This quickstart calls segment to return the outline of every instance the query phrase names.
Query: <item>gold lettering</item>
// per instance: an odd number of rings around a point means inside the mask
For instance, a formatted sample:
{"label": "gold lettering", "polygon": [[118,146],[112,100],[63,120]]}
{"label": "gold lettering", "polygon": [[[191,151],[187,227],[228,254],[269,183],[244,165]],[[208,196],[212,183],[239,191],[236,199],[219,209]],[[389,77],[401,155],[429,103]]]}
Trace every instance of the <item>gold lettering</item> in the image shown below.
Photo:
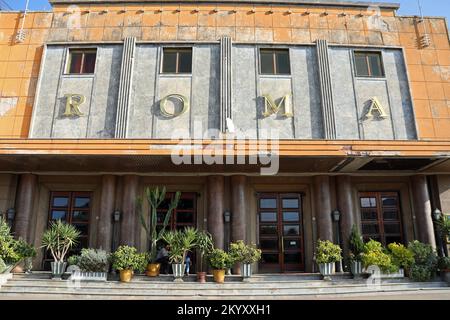
{"label": "gold lettering", "polygon": [[284,112],[282,115],[286,117],[293,117],[293,113],[292,106],[290,99],[291,94],[289,94],[282,97],[278,104],[276,104],[270,95],[263,95],[264,101],[264,109],[263,116],[266,117],[270,116],[271,114],[275,114],[279,112],[282,106],[284,105]]}
{"label": "gold lettering", "polygon": [[80,111],[79,107],[84,103],[86,99],[85,96],[78,94],[67,94],[64,96],[66,99],[66,104],[65,111],[63,115],[68,117],[71,116],[81,116],[84,114]]}
{"label": "gold lettering", "polygon": [[[179,94],[170,94],[161,100],[160,105],[160,109],[161,113],[164,117],[169,118],[179,116],[183,114],[187,111],[189,110],[189,103],[188,99],[184,96]],[[177,100],[181,102],[182,106],[181,110],[177,112],[178,111],[171,112],[167,111],[166,107],[167,101],[172,98]]]}
{"label": "gold lettering", "polygon": [[371,104],[365,116],[366,119],[372,119],[374,115],[374,111],[375,112],[378,114],[377,116],[382,119],[384,119],[388,117],[388,115],[385,110],[381,103],[379,101],[377,97],[373,97],[372,99],[371,97]]}

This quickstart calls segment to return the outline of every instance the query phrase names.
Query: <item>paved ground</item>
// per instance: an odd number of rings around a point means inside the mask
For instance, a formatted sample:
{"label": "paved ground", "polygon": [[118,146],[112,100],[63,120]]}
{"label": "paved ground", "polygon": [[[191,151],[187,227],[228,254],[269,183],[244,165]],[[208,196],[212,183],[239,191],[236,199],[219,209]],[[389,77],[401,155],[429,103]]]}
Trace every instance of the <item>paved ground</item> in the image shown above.
{"label": "paved ground", "polygon": [[[287,299],[310,300],[450,300],[450,289],[441,290],[414,291],[402,292],[386,292],[362,294],[329,295],[299,296],[296,298],[291,296],[287,297],[277,297],[277,299]],[[67,298],[60,298],[54,295],[38,296],[24,294],[19,298],[22,300],[32,300],[36,299],[53,300],[61,300],[59,299],[67,300]],[[254,298],[263,300],[263,297],[235,297],[231,299],[238,299],[253,300]],[[2,296],[0,292],[0,300],[17,300],[18,298]],[[117,297],[117,299],[126,300],[128,297]],[[84,298],[91,300],[96,299],[91,296]],[[272,299],[275,297],[266,297],[267,301]],[[216,298],[222,300],[228,300],[221,297]],[[215,300],[209,297],[208,296],[208,300]],[[79,297],[76,299],[84,299]],[[178,298],[172,300],[180,300]]]}

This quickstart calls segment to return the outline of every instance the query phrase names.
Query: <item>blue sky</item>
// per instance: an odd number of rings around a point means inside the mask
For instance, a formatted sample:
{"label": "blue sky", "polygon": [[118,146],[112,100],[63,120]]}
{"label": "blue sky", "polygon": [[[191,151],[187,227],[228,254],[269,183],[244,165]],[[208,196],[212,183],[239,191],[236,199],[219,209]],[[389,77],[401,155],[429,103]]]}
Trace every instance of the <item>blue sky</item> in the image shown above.
{"label": "blue sky", "polygon": [[[423,9],[424,15],[429,16],[446,16],[449,21],[450,19],[450,0],[421,0]],[[414,15],[418,14],[418,9],[417,0],[371,0],[374,2],[396,2],[401,4],[401,8],[398,14],[405,15]],[[46,10],[50,9],[50,5],[49,5],[47,0],[30,0],[30,9],[35,10]],[[26,0],[3,0],[15,9],[23,9],[25,5]]]}

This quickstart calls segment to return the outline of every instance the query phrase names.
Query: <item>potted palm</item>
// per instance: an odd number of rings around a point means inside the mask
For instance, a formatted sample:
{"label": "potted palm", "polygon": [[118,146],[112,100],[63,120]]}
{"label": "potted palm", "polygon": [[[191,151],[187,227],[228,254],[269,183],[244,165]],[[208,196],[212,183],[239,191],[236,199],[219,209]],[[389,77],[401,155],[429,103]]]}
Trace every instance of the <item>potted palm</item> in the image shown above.
{"label": "potted palm", "polygon": [[149,206],[150,223],[147,223],[147,219],[142,212],[142,198],[137,200],[137,211],[140,217],[140,221],[143,228],[145,229],[147,237],[150,243],[149,263],[147,267],[147,275],[151,277],[159,276],[160,271],[160,263],[157,262],[157,246],[162,237],[169,222],[173,211],[178,205],[181,194],[180,192],[176,192],[174,199],[171,201],[162,221],[162,227],[159,231],[157,230],[158,220],[158,214],[157,210],[165,199],[166,193],[166,187],[157,187],[154,189],[146,188],[145,192],[147,201]]}
{"label": "potted palm", "polygon": [[201,283],[205,283],[206,281],[206,272],[203,271],[203,264],[204,256],[208,254],[212,251],[214,247],[212,239],[212,237],[208,232],[204,231],[201,231],[197,233],[197,237],[196,241],[195,246],[200,254],[200,265],[199,272],[197,272],[197,281]]}
{"label": "potted palm", "polygon": [[65,223],[60,220],[55,221],[57,222],[51,222],[50,228],[45,231],[43,235],[42,242],[43,247],[50,251],[52,255],[54,260],[51,264],[52,274],[54,278],[60,278],[65,271],[67,264],[64,260],[69,250],[78,243],[78,239],[81,233],[73,226]]}
{"label": "potted palm", "polygon": [[148,258],[145,253],[138,253],[136,248],[128,246],[120,246],[111,256],[112,265],[113,269],[119,271],[120,275],[120,282],[130,282],[135,271],[141,272],[145,270],[146,264]]}
{"label": "potted palm", "polygon": [[438,266],[442,280],[447,281],[450,285],[450,257],[440,257],[438,262]]}
{"label": "potted palm", "polygon": [[230,248],[229,252],[233,260],[238,263],[241,263],[241,270],[243,278],[250,278],[252,275],[252,265],[261,259],[261,250],[256,247],[256,245],[247,245],[241,240],[230,244]]}
{"label": "potted palm", "polygon": [[190,227],[188,227],[183,230],[169,231],[164,233],[162,237],[164,241],[168,244],[170,248],[169,255],[169,261],[171,262],[172,266],[173,273],[176,281],[180,281],[184,274],[186,255],[195,247],[197,238],[197,230]]}
{"label": "potted palm", "polygon": [[325,280],[329,280],[331,275],[334,274],[335,263],[341,261],[342,257],[341,255],[342,249],[338,245],[334,244],[330,241],[326,240],[327,241],[318,240],[316,251],[316,261],[319,266],[320,273],[321,273]]}
{"label": "potted palm", "polygon": [[362,237],[357,228],[356,225],[353,225],[349,239],[349,257],[350,269],[351,273],[354,277],[358,277],[363,273],[362,268],[363,270],[362,263],[362,259],[364,251],[364,243]]}
{"label": "potted palm", "polygon": [[230,268],[234,263],[233,258],[229,254],[224,251],[220,249],[213,249],[208,256],[208,261],[210,265],[213,270],[214,281],[218,283],[225,283],[225,276],[226,270]]}

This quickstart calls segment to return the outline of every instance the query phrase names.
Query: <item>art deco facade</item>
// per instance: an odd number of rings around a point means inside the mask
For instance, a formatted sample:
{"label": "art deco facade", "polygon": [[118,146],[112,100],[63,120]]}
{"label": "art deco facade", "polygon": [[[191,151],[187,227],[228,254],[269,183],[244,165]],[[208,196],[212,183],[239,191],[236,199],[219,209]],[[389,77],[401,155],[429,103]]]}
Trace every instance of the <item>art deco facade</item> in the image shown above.
{"label": "art deco facade", "polygon": [[[366,238],[407,243],[415,238],[436,245],[432,214],[436,208],[450,215],[450,47],[446,21],[442,18],[397,17],[398,5],[339,1],[278,0],[216,1],[137,1],[51,0],[52,12],[0,12],[0,213],[15,210],[13,225],[16,234],[39,246],[43,231],[52,219],[63,219],[83,231],[82,246],[111,250],[124,242],[147,250],[148,244],[135,211],[135,201],[147,186],[166,185],[170,192],[182,191],[182,201],[171,220],[171,229],[191,225],[212,232],[217,247],[226,247],[230,241],[242,239],[259,244],[264,253],[259,272],[314,271],[313,250],[316,239],[341,240],[344,248],[352,225],[357,224]],[[275,152],[268,143],[269,158],[279,155],[279,170],[273,175],[261,175],[262,162],[251,162],[259,140],[265,145],[267,133],[276,132],[280,140]],[[201,160],[177,165],[170,154],[182,139],[183,149],[193,152]],[[243,155],[241,162],[211,164],[200,157],[211,153],[214,148],[215,156],[236,154]],[[339,234],[331,213],[337,209],[341,214]],[[41,251],[34,266],[44,268],[46,260]],[[114,221],[113,212],[120,213],[120,221]]]}

